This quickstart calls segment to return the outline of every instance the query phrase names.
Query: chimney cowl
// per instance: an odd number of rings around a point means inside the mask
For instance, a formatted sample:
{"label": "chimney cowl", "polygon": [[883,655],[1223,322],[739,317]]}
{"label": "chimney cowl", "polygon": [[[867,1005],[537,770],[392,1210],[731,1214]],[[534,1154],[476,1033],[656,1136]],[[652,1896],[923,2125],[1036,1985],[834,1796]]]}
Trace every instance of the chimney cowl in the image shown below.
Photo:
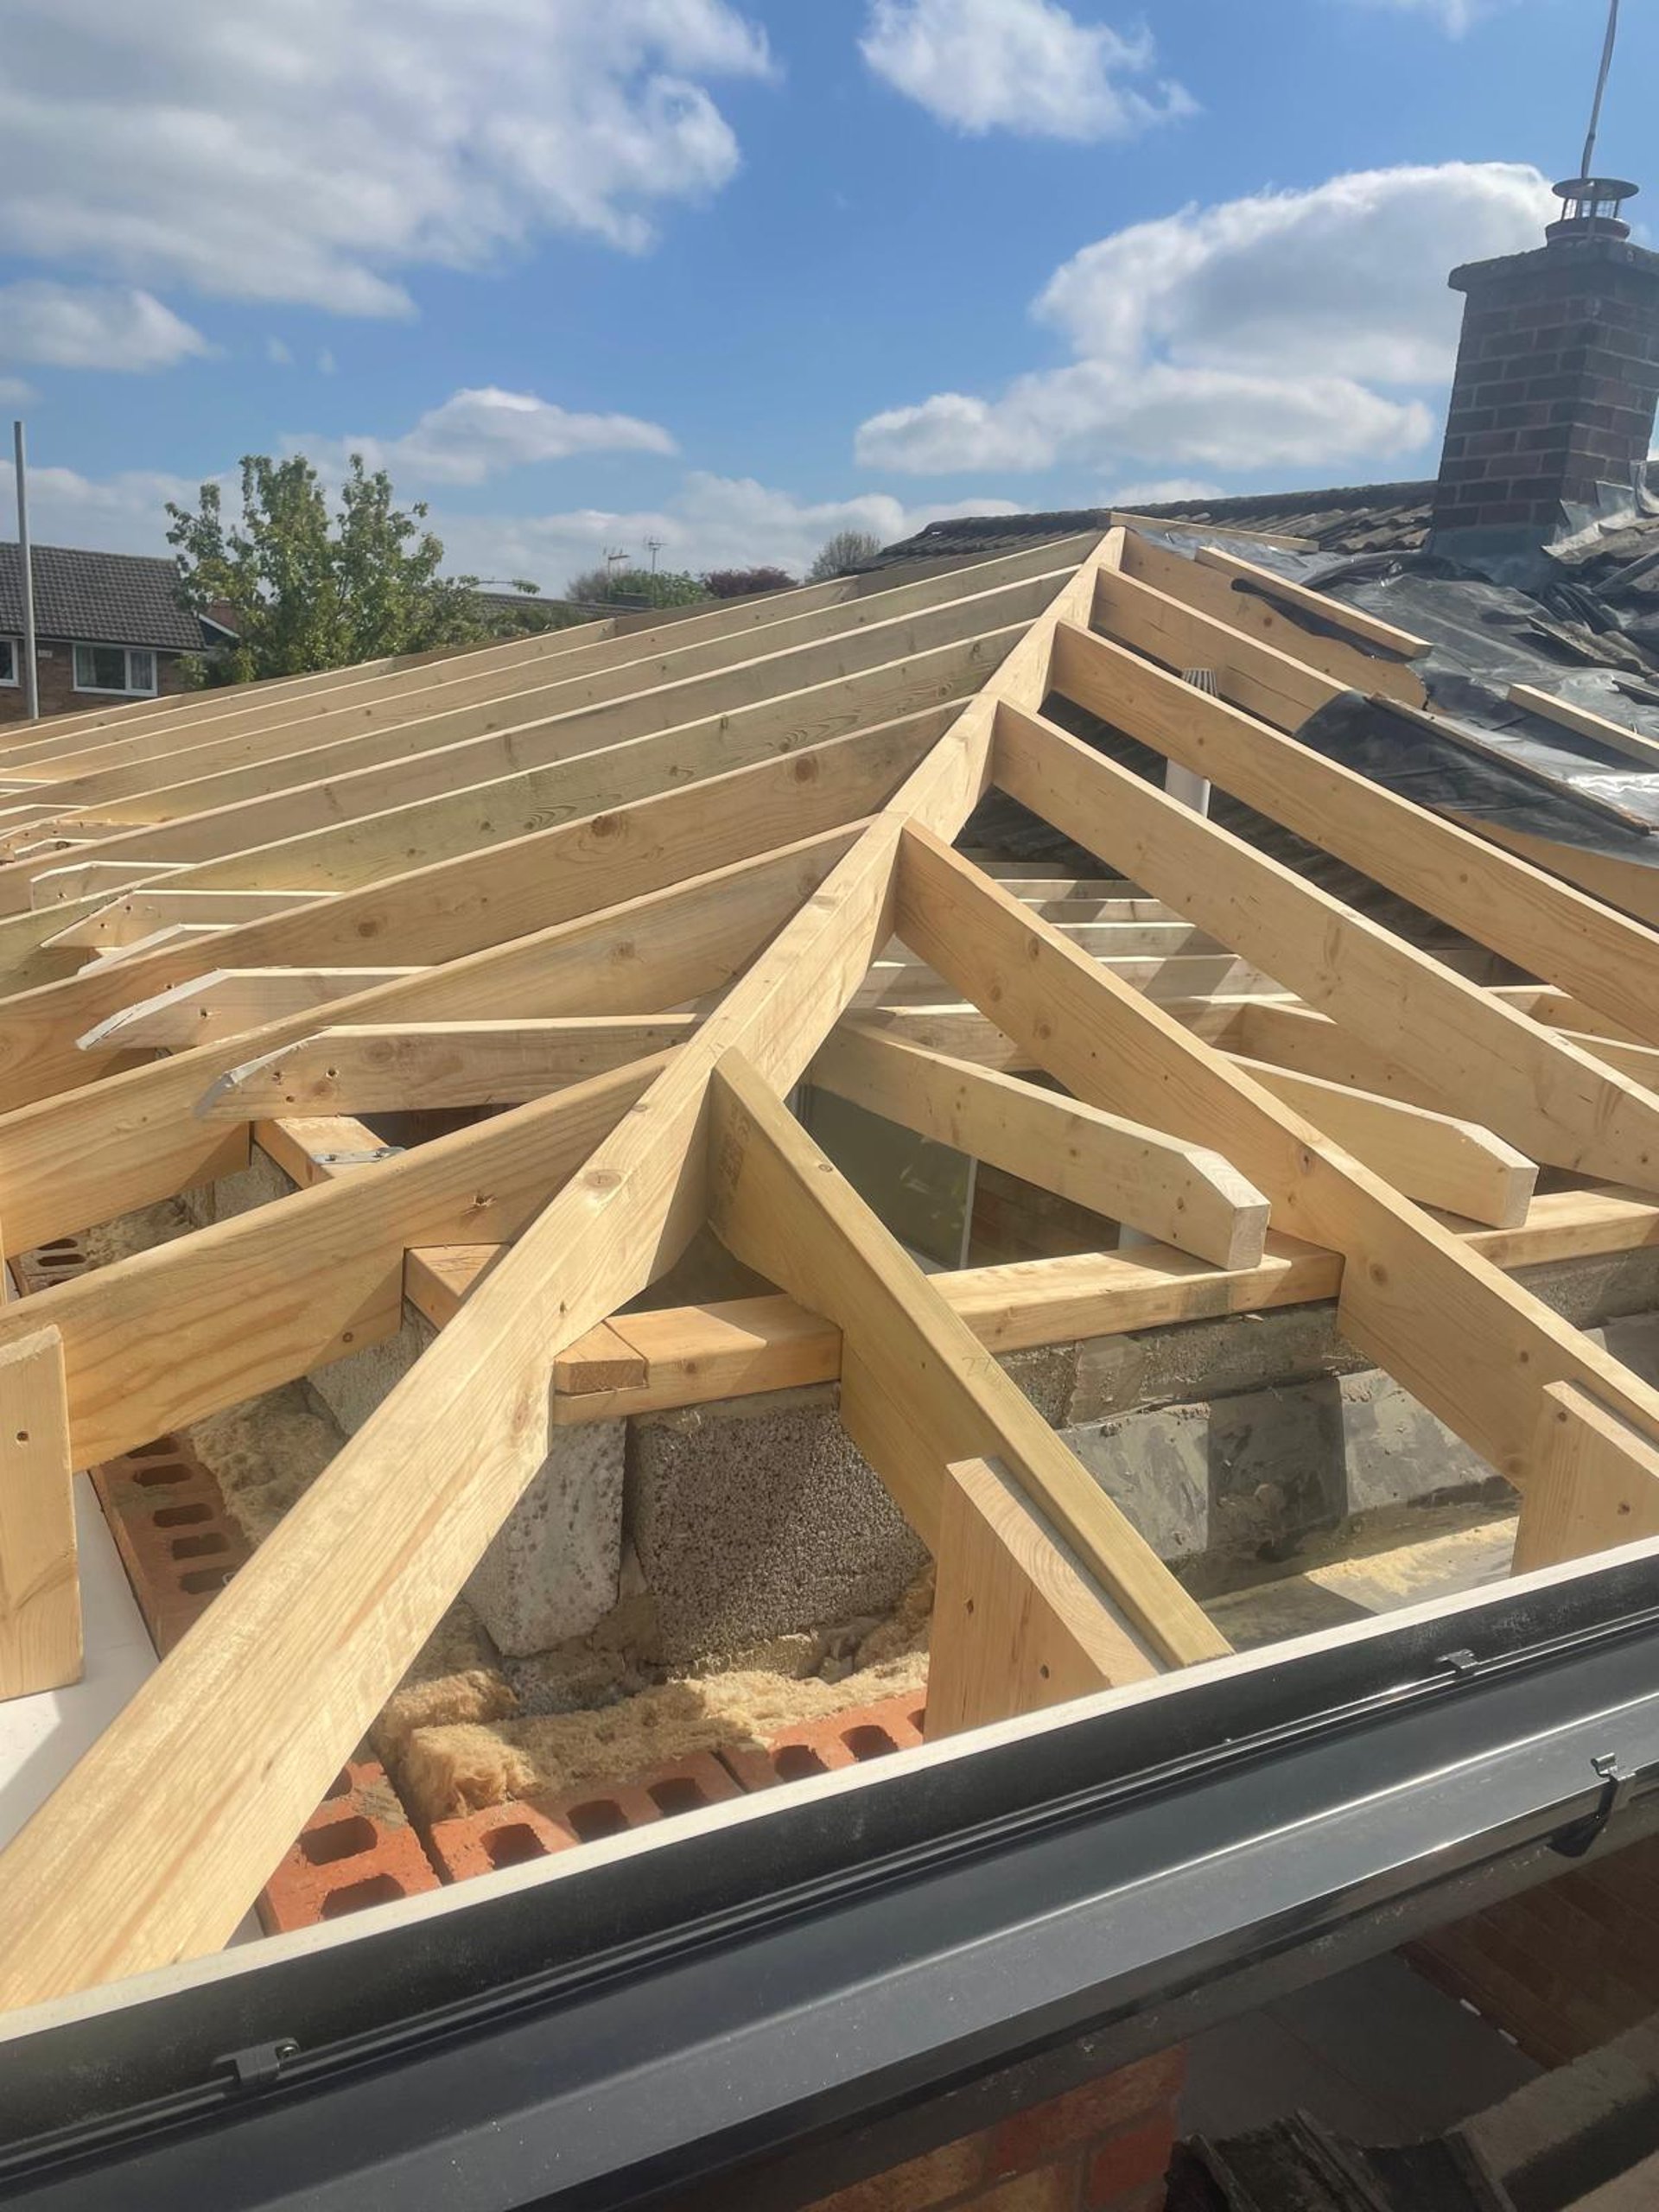
{"label": "chimney cowl", "polygon": [[1599,177],[1580,177],[1556,183],[1552,189],[1567,208],[1563,217],[1546,227],[1545,238],[1552,244],[1563,240],[1593,237],[1624,240],[1630,236],[1630,226],[1622,219],[1622,205],[1635,196],[1640,188],[1627,181]]}

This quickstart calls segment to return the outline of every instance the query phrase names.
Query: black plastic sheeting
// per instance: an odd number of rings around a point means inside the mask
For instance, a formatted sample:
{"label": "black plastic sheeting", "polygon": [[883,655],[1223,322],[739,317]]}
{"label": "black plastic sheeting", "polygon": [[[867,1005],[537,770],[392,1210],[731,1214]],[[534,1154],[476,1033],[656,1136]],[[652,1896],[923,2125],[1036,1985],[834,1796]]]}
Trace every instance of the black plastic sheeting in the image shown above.
{"label": "black plastic sheeting", "polygon": [[[1235,542],[1240,555],[1271,575],[1315,588],[1428,642],[1429,652],[1409,664],[1426,685],[1428,711],[1445,725],[1443,733],[1358,694],[1332,702],[1297,733],[1315,748],[1423,804],[1647,866],[1659,866],[1659,778],[1620,749],[1581,735],[1507,696],[1518,684],[1548,692],[1659,743],[1659,687],[1622,670],[1585,664],[1580,645],[1558,627],[1541,599],[1478,578],[1430,554],[1380,554],[1335,559],[1253,540]],[[1234,589],[1269,600],[1280,618],[1313,636],[1336,636],[1373,659],[1393,658],[1275,591],[1266,580],[1237,579]],[[1227,538],[1225,531],[1198,524],[1162,528],[1158,535],[1185,557]],[[1618,620],[1567,577],[1549,591],[1592,601],[1611,641]],[[1586,650],[1595,643],[1580,629]]]}
{"label": "black plastic sheeting", "polygon": [[[1609,857],[1659,868],[1659,839],[1624,825],[1563,785],[1541,782],[1510,763],[1469,750],[1414,715],[1396,711],[1388,702],[1351,692],[1339,695],[1301,724],[1296,734],[1301,742],[1385,787],[1434,811],[1460,815]],[[1659,820],[1659,797],[1649,801]],[[1659,794],[1659,778],[1644,779]]]}

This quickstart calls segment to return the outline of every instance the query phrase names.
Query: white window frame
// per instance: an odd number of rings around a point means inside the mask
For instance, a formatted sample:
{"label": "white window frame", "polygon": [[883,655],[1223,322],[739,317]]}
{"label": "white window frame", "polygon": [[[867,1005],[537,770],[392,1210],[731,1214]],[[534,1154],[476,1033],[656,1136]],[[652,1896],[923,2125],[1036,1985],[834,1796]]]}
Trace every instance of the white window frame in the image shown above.
{"label": "white window frame", "polygon": [[0,670],[0,686],[16,688],[21,684],[21,665],[22,655],[22,639],[0,632],[0,645],[9,646],[10,650],[10,671],[9,675]]}
{"label": "white window frame", "polygon": [[[76,640],[72,646],[73,687],[75,692],[128,697],[152,697],[159,695],[159,661],[154,648],[136,648],[88,640]],[[82,681],[82,655],[99,652],[121,652],[128,681],[121,687]],[[149,657],[152,681],[147,685],[135,685],[131,680],[133,654],[143,653]]]}

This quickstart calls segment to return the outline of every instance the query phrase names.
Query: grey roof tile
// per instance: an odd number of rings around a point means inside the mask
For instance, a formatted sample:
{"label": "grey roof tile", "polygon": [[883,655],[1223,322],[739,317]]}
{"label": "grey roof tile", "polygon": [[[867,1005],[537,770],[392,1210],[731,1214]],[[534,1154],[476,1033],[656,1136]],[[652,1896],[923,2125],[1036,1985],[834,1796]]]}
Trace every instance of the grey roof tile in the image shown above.
{"label": "grey roof tile", "polygon": [[[177,571],[170,559],[36,545],[32,554],[37,634],[43,638],[196,652],[202,649],[203,635],[199,621],[177,602]],[[0,543],[0,633],[19,634],[23,622],[21,558],[16,543]]]}

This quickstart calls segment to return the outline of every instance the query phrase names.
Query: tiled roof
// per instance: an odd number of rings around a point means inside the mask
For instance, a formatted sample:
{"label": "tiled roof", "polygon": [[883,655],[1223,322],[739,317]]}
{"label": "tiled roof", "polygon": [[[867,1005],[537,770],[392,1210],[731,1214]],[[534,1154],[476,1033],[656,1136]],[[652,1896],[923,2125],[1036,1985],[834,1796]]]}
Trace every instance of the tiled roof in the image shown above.
{"label": "tiled roof", "polygon": [[[1214,524],[1306,538],[1325,552],[1344,555],[1417,550],[1421,545],[1428,526],[1435,483],[1424,481],[1185,501],[1137,508],[1134,512],[1160,519]],[[915,537],[884,549],[876,566],[924,557],[987,558],[1039,537],[1060,537],[1109,526],[1111,510],[1092,510],[959,518],[932,523]]]}
{"label": "tiled roof", "polygon": [[[170,559],[36,545],[32,556],[37,634],[43,638],[192,652],[201,651],[204,636],[197,619],[181,607],[176,597],[177,571]],[[0,634],[19,634],[23,622],[21,561],[16,543],[0,543]]]}
{"label": "tiled roof", "polygon": [[[1553,641],[1554,658],[1572,665],[1600,666],[1650,678],[1659,662],[1659,512],[1645,512],[1597,526],[1548,548],[1554,570],[1528,592],[1535,634]],[[1378,557],[1386,568],[1396,560],[1427,577],[1454,578],[1460,572],[1425,555],[1435,485],[1432,480],[1179,502],[1136,509],[1145,518],[1173,524],[1205,524],[1301,539],[1333,562]],[[924,558],[985,560],[1035,542],[1108,529],[1114,510],[1091,509],[948,518],[886,549],[867,567],[879,569]],[[1328,565],[1318,578],[1323,588],[1332,572]]]}

